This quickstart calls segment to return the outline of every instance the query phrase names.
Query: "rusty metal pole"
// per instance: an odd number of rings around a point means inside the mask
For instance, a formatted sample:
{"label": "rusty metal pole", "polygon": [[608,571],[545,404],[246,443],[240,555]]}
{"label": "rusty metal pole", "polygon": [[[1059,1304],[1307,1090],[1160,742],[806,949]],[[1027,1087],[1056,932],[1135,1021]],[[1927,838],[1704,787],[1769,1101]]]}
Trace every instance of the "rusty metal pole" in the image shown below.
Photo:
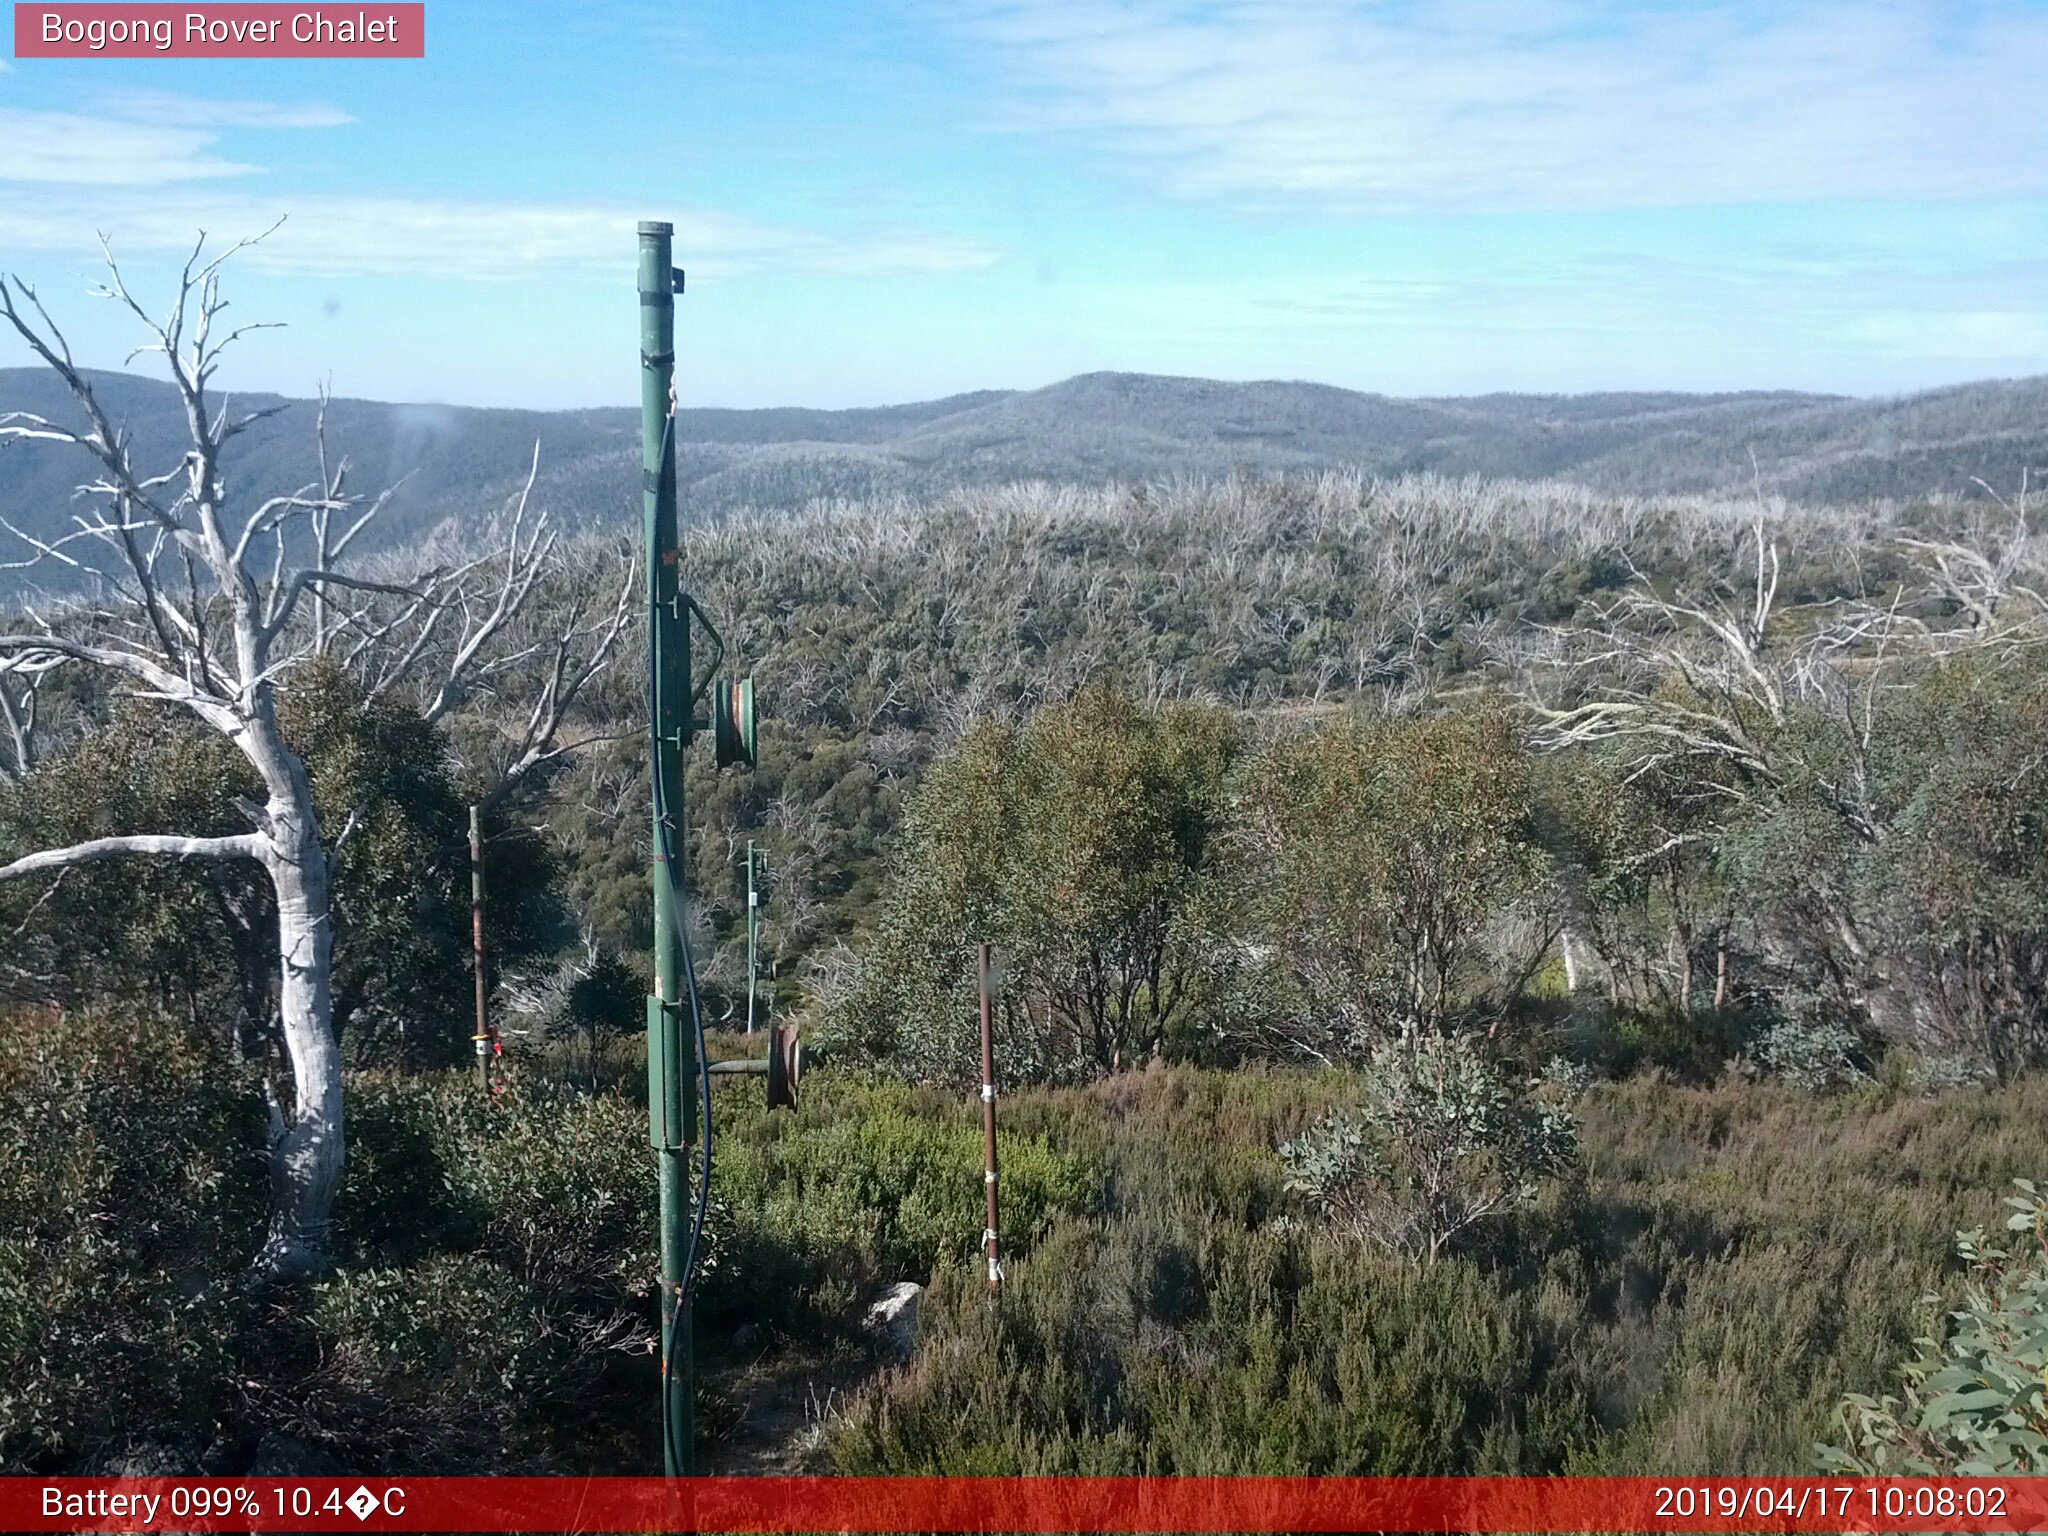
{"label": "rusty metal pole", "polygon": [[487,1019],[487,975],[483,917],[484,881],[479,806],[469,808],[469,840],[472,893],[472,928],[475,1005],[475,1033],[473,1037],[480,1086],[488,1095],[490,1038]]}
{"label": "rusty metal pole", "polygon": [[983,1241],[987,1262],[989,1296],[992,1303],[999,1294],[1002,1276],[999,1258],[998,1217],[998,1171],[995,1104],[996,1100],[992,1035],[992,982],[990,945],[984,943],[979,946],[978,959],[980,1004],[981,1090],[984,1123],[986,1222]]}

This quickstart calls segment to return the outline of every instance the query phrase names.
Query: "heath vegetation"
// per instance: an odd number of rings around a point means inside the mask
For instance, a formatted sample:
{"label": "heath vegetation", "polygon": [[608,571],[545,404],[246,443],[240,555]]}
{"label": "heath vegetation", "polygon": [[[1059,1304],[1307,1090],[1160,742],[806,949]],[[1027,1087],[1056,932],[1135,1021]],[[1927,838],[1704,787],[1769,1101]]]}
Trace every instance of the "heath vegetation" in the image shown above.
{"label": "heath vegetation", "polygon": [[[1803,1472],[1818,1467],[2039,1469],[2043,1452],[2039,1198],[2048,1036],[2048,561],[2024,497],[1807,506],[1335,470],[973,488],[727,516],[685,530],[686,577],[766,701],[755,773],[689,776],[694,931],[712,1020],[732,1024],[746,997],[744,845],[761,850],[765,1005],[819,1047],[800,1110],[767,1113],[756,1085],[724,1084],[700,1329],[706,1348],[855,1359],[864,1304],[887,1282],[927,1284],[915,1354],[835,1408],[819,1454],[845,1472]],[[70,397],[0,430],[76,457],[91,512],[20,554],[99,573],[0,621],[0,1468],[626,1470],[653,1465],[653,1188],[641,1096],[648,799],[631,552],[603,532],[556,535],[530,464],[495,518],[360,554],[351,532],[378,511],[308,420],[309,490],[241,498],[204,326],[155,330],[195,408],[191,460],[146,464],[24,288],[5,311]],[[985,1303],[973,956],[998,948],[1005,1290]],[[470,1061],[468,806],[484,824],[491,1001],[510,1051],[492,1095]],[[206,267],[191,273],[189,317],[216,303]]]}

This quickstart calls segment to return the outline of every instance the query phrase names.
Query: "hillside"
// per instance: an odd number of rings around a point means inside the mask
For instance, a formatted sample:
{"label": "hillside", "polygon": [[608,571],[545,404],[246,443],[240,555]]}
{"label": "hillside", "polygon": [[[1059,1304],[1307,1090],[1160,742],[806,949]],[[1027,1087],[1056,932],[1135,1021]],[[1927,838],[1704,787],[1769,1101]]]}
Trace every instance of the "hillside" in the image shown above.
{"label": "hillside", "polygon": [[[1033,478],[1090,485],[1234,471],[1308,471],[1343,465],[1382,475],[1422,472],[1513,479],[1561,479],[1626,493],[1747,491],[1759,472],[1765,489],[1805,503],[1975,493],[1974,479],[2010,488],[2026,467],[2048,468],[2048,379],[1980,383],[1880,401],[1779,392],[1397,399],[1302,382],[1249,383],[1098,372],[1033,391],[985,391],[894,407],[834,411],[687,409],[681,417],[686,508],[702,516],[743,508],[794,509],[816,499],[917,496]],[[484,516],[516,485],[536,441],[541,445],[543,501],[569,525],[605,525],[633,507],[638,419],[630,409],[541,412],[342,400],[329,406],[329,440],[354,459],[358,489],[407,480],[382,536],[400,543],[446,520]],[[0,517],[45,538],[67,526],[77,462],[59,449],[28,443],[0,456]],[[303,483],[311,458],[314,406],[302,401],[242,439],[234,467],[247,494],[267,494]],[[162,462],[180,443],[182,416],[168,387],[134,375],[95,376],[110,411],[133,433],[145,462]],[[54,380],[31,368],[0,370],[0,409],[69,417]],[[275,395],[239,396],[237,409],[283,404]]]}

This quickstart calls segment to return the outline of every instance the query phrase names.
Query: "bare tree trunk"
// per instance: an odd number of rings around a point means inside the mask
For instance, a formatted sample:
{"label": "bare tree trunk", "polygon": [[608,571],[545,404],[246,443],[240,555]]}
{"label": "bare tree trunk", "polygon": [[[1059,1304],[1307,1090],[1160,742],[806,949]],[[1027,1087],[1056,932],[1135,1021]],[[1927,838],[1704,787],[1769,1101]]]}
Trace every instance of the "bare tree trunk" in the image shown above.
{"label": "bare tree trunk", "polygon": [[274,790],[267,809],[272,832],[262,860],[276,892],[281,962],[279,1016],[293,1078],[294,1099],[288,1123],[270,1148],[272,1201],[269,1232],[259,1267],[282,1279],[299,1278],[324,1266],[332,1205],[344,1157],[341,1069],[332,1019],[331,970],[332,933],[328,870],[304,770],[295,759],[286,759],[286,782]]}

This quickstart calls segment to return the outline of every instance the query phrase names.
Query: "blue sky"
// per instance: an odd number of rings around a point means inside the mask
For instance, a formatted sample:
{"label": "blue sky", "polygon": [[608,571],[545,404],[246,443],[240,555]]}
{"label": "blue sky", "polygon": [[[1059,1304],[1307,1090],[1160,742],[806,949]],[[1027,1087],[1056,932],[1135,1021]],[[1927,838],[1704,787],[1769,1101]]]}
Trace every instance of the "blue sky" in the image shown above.
{"label": "blue sky", "polygon": [[430,0],[425,61],[13,60],[0,70],[0,266],[33,280],[91,362],[118,365],[131,338],[107,303],[88,300],[104,229],[136,288],[157,294],[197,228],[232,237],[290,219],[231,269],[237,317],[286,323],[247,341],[232,381],[246,388],[543,407],[629,403],[634,387],[633,223],[670,217],[691,282],[681,319],[684,398],[700,404],[850,406],[1047,383],[1091,368],[1318,381],[1395,394],[1787,387],[1872,395],[2048,367],[2048,0],[1565,3],[1561,0],[732,0],[662,4]]}

